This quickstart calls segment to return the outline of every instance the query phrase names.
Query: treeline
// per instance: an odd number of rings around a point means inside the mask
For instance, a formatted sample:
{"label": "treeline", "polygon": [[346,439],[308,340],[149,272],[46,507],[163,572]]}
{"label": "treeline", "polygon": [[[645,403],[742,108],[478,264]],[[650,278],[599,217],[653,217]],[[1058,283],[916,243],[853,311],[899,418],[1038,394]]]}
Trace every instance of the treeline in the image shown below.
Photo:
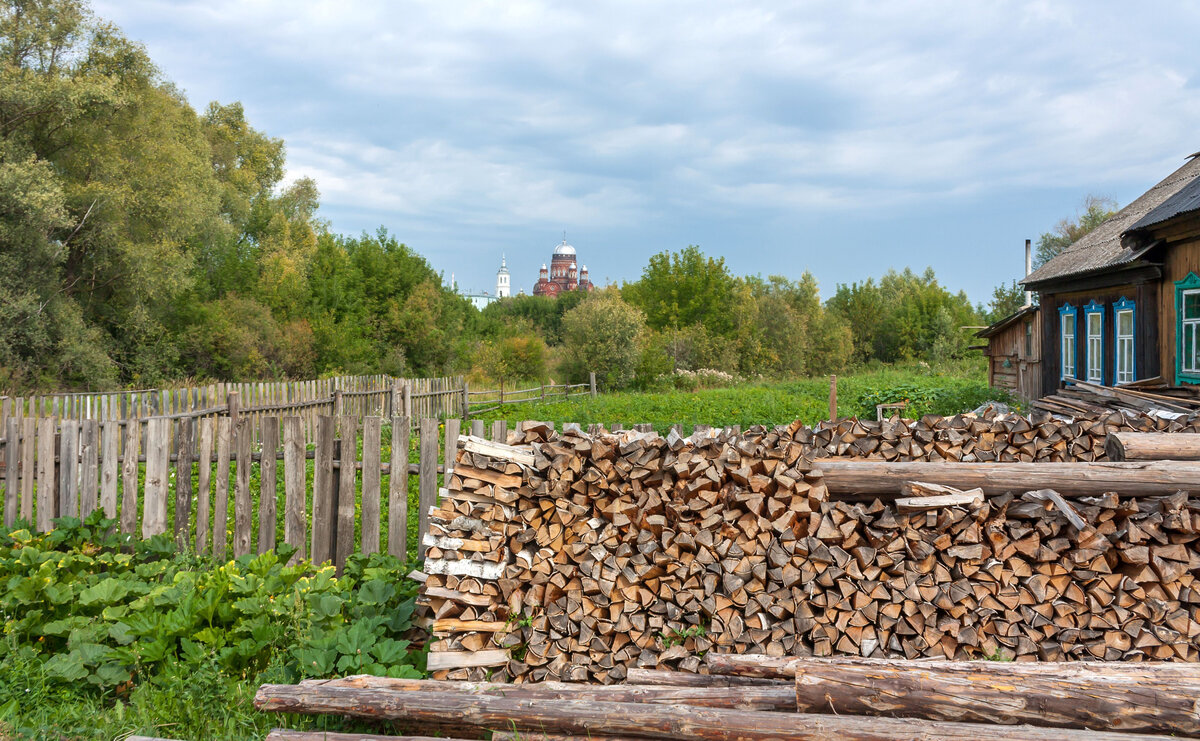
{"label": "treeline", "polygon": [[[722,259],[704,255],[697,246],[652,256],[639,280],[588,294],[570,292],[553,299],[518,295],[478,311],[451,289],[424,258],[383,230],[355,237],[336,235],[318,216],[318,184],[306,179],[285,181],[285,143],[251,127],[240,104],[212,103],[199,114],[153,64],[142,47],[92,15],[82,0],[8,0],[0,12],[0,389],[146,387],[187,379],[303,378],[335,373],[434,375],[463,371],[488,380],[553,378],[578,380],[594,369],[610,388],[686,382],[706,373],[714,378],[800,375],[836,371],[850,364],[907,359],[940,360],[964,355],[969,334],[960,327],[983,323],[985,311],[939,285],[932,272],[889,272],[879,280],[840,286],[823,302],[815,278],[733,276]],[[1012,302],[1012,292],[998,288],[993,314]]]}

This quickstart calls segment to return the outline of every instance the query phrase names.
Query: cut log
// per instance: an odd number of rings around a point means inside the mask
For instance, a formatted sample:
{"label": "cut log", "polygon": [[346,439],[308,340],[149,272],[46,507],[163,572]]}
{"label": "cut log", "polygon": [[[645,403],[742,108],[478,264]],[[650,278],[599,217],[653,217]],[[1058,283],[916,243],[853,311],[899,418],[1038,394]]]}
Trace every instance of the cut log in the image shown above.
{"label": "cut log", "polygon": [[516,684],[488,682],[464,682],[437,680],[401,679],[363,675],[357,675],[345,678],[322,680],[304,680],[300,685],[319,687],[343,687],[404,692],[442,692],[472,693],[513,699],[576,700],[661,704],[676,704],[703,707],[794,712],[796,699],[794,686],[787,682],[773,682],[767,685],[702,686],[698,687],[623,684],[605,685],[586,685],[577,683],[551,682]]}
{"label": "cut log", "polygon": [[439,652],[431,651],[427,657],[427,669],[431,671],[443,669],[495,666],[505,664],[508,660],[508,651],[499,649],[488,649],[476,651],[447,651]]}
{"label": "cut log", "polygon": [[408,735],[400,736],[371,733],[341,733],[324,731],[272,729],[266,737],[266,741],[467,741],[467,739],[457,739],[441,736],[416,736]]}
{"label": "cut log", "polygon": [[800,666],[815,663],[922,668],[928,666],[949,667],[948,672],[958,667],[982,670],[988,667],[998,667],[1011,677],[1042,676],[1115,676],[1167,684],[1182,682],[1187,684],[1200,683],[1200,664],[1179,662],[978,662],[888,659],[861,659],[849,657],[829,659],[810,657],[774,657],[758,654],[731,655],[710,653],[704,661],[708,669],[714,675],[779,679],[794,679]]}
{"label": "cut log", "polygon": [[1119,431],[1107,435],[1105,442],[1105,452],[1111,461],[1165,460],[1186,461],[1200,461],[1200,435],[1192,434],[1145,432]]}
{"label": "cut log", "polygon": [[904,482],[917,480],[965,489],[978,488],[990,495],[1050,488],[1067,497],[1095,496],[1115,491],[1124,496],[1170,495],[1182,490],[1200,489],[1200,464],[1167,462],[1111,463],[983,463],[836,461],[824,459],[817,463],[830,494],[890,499],[897,498]]}
{"label": "cut log", "polygon": [[627,671],[626,682],[632,684],[663,686],[704,687],[774,686],[788,681],[782,679],[706,674],[700,674],[684,671],[661,670],[632,667]]}
{"label": "cut log", "polygon": [[[1006,724],[1025,723],[1042,726],[1182,734],[1190,736],[1200,733],[1195,703],[1200,694],[1200,668],[1192,668],[1190,682],[1174,670],[1161,677],[1154,670],[1108,671],[1104,663],[1042,664],[1014,664],[1006,662],[919,662],[861,659],[802,659],[793,664],[796,671],[796,707],[799,712],[824,712]],[[1037,666],[1032,670],[1013,670],[1013,666]]]}
{"label": "cut log", "polygon": [[692,738],[713,741],[800,741],[838,739],[846,741],[889,741],[899,738],[919,738],[929,741],[975,741],[979,739],[1039,741],[1133,741],[1162,741],[1171,737],[1015,726],[999,726],[943,721],[713,709],[684,706],[568,700],[520,700],[462,693],[412,692],[287,685],[261,685],[254,701],[257,709],[269,712],[333,714],[376,720],[400,720],[436,722],[449,718],[468,725],[584,735],[620,735],[666,739]]}

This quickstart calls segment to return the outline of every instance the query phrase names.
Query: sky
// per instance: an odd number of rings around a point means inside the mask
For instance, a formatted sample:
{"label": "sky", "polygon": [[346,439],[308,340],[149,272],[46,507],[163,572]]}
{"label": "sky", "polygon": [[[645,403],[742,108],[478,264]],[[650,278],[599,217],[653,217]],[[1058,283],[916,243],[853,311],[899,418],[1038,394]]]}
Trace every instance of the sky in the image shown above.
{"label": "sky", "polygon": [[492,290],[502,253],[508,260],[514,291],[531,287],[564,232],[597,283],[636,280],[652,254],[696,244],[740,275],[816,275],[823,292],[894,269],[933,267],[942,285],[986,303],[994,286],[1023,274],[1023,244],[1077,213],[1089,193],[1127,204],[1200,150],[1200,2],[934,2],[837,0],[833,2],[399,2],[378,0],[103,0],[93,10],[138,41],[198,110],[211,101],[241,101],[253,126],[287,142],[288,178],[314,177],[322,194],[321,216],[335,232],[353,234],[385,227],[463,289]]}

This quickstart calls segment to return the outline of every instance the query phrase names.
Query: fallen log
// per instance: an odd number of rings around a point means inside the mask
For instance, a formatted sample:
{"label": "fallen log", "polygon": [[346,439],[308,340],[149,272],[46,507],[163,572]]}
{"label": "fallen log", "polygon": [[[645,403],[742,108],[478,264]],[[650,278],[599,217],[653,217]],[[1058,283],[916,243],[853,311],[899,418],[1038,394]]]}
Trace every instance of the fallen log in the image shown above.
{"label": "fallen log", "polygon": [[983,671],[991,666],[1011,677],[1032,677],[1053,675],[1068,676],[1114,676],[1158,681],[1166,685],[1177,683],[1200,684],[1200,664],[1189,662],[1104,662],[1097,661],[1049,662],[1028,661],[1010,662],[882,659],[867,659],[848,657],[826,659],[811,657],[775,657],[758,654],[723,654],[709,653],[704,661],[708,669],[714,675],[748,678],[795,679],[799,668],[809,664],[894,666],[906,669],[924,668],[929,666],[971,669]]}
{"label": "fallen log", "polygon": [[[458,739],[446,737],[419,736],[407,735],[400,736],[390,735],[382,735],[375,733],[343,733],[323,731],[279,729],[273,729],[267,735],[265,741],[475,741],[471,739]],[[137,737],[130,737],[130,741],[136,741]]]}
{"label": "fallen log", "polygon": [[1109,671],[1102,664],[1050,665],[1028,664],[1038,668],[1015,671],[1009,662],[917,662],[863,659],[836,660],[808,659],[795,662],[796,711],[915,718],[982,723],[1016,724],[1193,735],[1200,734],[1200,721],[1194,704],[1200,695],[1200,669],[1192,668],[1190,681],[1177,671],[1162,676],[1155,671]]}
{"label": "fallen log", "polygon": [[914,737],[930,741],[975,741],[979,739],[1041,741],[1101,741],[1166,739],[1170,737],[1016,726],[1000,726],[944,721],[713,709],[686,706],[568,700],[520,700],[476,694],[415,691],[403,692],[322,686],[268,685],[261,685],[254,701],[257,709],[270,712],[335,714],[379,720],[441,721],[448,718],[469,725],[583,735],[625,735],[643,738],[693,738],[711,741],[804,741],[835,738],[847,741],[880,741]]}
{"label": "fallen log", "polygon": [[357,675],[334,679],[303,680],[300,684],[307,687],[334,687],[382,690],[397,692],[436,692],[477,694],[514,699],[546,699],[687,705],[701,707],[793,712],[795,708],[795,689],[788,683],[775,682],[757,685],[708,685],[691,687],[627,684],[599,685],[559,682],[548,682],[519,684],[390,678],[367,675]]}
{"label": "fallen log", "polygon": [[665,686],[712,687],[771,686],[785,681],[780,679],[705,674],[683,671],[652,669],[633,667],[627,671],[626,684]]}
{"label": "fallen log", "polygon": [[526,731],[493,731],[489,741],[636,741],[643,741],[639,738],[631,736],[591,735],[558,734],[524,730]]}
{"label": "fallen log", "polygon": [[1175,433],[1145,433],[1120,431],[1106,435],[1105,452],[1109,459],[1113,461],[1163,460],[1184,461],[1200,461],[1200,435]]}
{"label": "fallen log", "polygon": [[1179,491],[1200,489],[1200,464],[1168,462],[1080,463],[982,463],[839,461],[823,459],[815,464],[823,474],[825,485],[832,495],[869,497],[887,500],[899,498],[903,483],[916,480],[964,489],[980,488],[987,496],[1051,488],[1066,497],[1096,496],[1109,492],[1117,492],[1123,496],[1171,495]]}

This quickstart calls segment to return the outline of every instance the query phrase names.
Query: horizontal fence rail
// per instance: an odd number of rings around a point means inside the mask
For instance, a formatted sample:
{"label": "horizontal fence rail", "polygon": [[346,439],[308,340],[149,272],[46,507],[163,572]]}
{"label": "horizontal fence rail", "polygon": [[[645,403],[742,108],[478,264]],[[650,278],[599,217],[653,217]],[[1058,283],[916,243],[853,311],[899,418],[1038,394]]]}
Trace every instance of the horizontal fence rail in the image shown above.
{"label": "horizontal fence rail", "polygon": [[[444,475],[452,470],[462,428],[460,419],[421,418],[414,431],[409,417],[316,415],[313,442],[306,442],[303,416],[175,418],[165,416],[126,420],[7,418],[0,453],[0,482],[5,526],[11,526],[19,519],[46,533],[60,517],[85,518],[97,510],[118,521],[119,531],[130,540],[172,534],[177,548],[224,557],[271,551],[280,540],[298,549],[294,557],[333,562],[340,570],[352,553],[386,552],[405,559],[411,549],[421,553],[430,508],[437,505]],[[507,422],[498,419],[487,429],[482,419],[469,422],[469,434],[501,441],[507,440]]]}

